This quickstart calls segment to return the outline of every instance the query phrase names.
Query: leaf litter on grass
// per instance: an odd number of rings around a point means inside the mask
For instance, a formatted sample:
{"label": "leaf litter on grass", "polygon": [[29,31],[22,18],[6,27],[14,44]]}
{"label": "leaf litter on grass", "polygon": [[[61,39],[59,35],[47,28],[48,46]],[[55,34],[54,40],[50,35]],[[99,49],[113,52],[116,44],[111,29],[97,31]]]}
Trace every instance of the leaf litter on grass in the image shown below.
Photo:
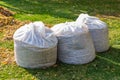
{"label": "leaf litter on grass", "polygon": [[3,65],[10,64],[14,64],[15,60],[14,61],[13,51],[5,48],[0,47],[0,52],[1,50],[0,55],[0,64]]}
{"label": "leaf litter on grass", "polygon": [[[15,19],[13,17],[14,14],[10,11],[2,7],[0,7],[0,34],[2,34],[3,32],[2,39],[1,37],[0,42],[4,42],[3,43],[6,41],[10,41],[13,40],[13,35],[16,30],[23,25],[27,23],[29,23],[29,21],[22,22]],[[14,57],[14,53],[13,50],[8,49],[0,46],[0,65],[13,64],[15,63]]]}
{"label": "leaf litter on grass", "polygon": [[14,13],[5,8],[4,8],[0,6],[0,27],[3,26],[11,24],[14,24],[14,18],[12,17],[14,14]]}

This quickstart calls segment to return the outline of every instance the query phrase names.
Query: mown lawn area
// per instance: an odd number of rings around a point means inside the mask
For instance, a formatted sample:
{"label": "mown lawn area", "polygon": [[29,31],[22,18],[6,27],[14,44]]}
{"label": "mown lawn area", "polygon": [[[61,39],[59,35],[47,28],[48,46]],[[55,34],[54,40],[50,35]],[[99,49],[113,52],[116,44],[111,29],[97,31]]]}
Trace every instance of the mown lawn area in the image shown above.
{"label": "mown lawn area", "polygon": [[[18,66],[14,63],[9,63],[7,64],[2,62],[2,60],[3,56],[7,57],[3,54],[5,53],[9,57],[14,55],[13,52],[14,49],[13,44],[14,46],[13,41],[5,40],[1,40],[4,35],[5,37],[4,32],[0,32],[0,80],[120,80],[120,0],[0,0],[0,6],[6,7],[7,8],[15,12],[14,18],[23,21],[29,20],[30,21],[42,21],[46,24],[48,24],[52,26],[59,23],[68,21],[72,21],[76,19],[80,13],[87,13],[91,15],[99,17],[102,20],[108,24],[109,31],[110,49],[106,52],[100,53],[96,53],[97,55],[96,59],[92,62],[87,64],[81,65],[70,65],[59,62],[55,65],[49,68],[45,69],[25,69]],[[4,28],[5,26],[1,27]]]}

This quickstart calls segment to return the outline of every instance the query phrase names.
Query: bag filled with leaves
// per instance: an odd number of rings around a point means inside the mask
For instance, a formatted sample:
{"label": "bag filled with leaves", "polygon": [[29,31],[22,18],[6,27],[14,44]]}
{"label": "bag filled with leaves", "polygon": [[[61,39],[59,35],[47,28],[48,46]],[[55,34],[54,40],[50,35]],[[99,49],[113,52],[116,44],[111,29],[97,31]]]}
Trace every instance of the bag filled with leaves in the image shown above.
{"label": "bag filled with leaves", "polygon": [[84,64],[92,61],[95,57],[95,51],[91,37],[87,28],[88,27],[82,26],[81,26],[77,24],[74,22],[68,22],[64,23],[61,23],[56,25],[51,28],[56,36],[57,36],[58,40],[58,59],[63,62],[65,63],[72,64]]}
{"label": "bag filled with leaves", "polygon": [[77,22],[80,26],[82,24],[87,26],[89,30],[92,37],[92,39],[94,43],[94,45],[96,52],[103,52],[108,50],[109,48],[109,43],[108,32],[108,28],[106,23],[102,21],[95,17],[91,16],[90,16],[87,14],[80,14],[76,21],[76,24]]}
{"label": "bag filled with leaves", "polygon": [[27,24],[21,27],[15,32],[13,37],[14,39],[14,47],[15,57],[17,64],[23,67],[28,68],[37,68],[48,67],[56,63],[57,53],[57,39],[53,34],[53,33],[49,28],[45,27],[45,25],[41,22],[36,22],[28,24]]}

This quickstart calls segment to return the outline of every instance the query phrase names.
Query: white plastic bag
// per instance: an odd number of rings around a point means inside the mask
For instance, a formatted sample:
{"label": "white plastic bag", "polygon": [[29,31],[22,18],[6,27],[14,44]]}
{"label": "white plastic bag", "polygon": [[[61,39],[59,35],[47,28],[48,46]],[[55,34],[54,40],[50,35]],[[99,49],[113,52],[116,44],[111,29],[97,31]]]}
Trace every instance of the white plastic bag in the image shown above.
{"label": "white plastic bag", "polygon": [[45,27],[45,25],[41,22],[35,22],[33,23],[27,24],[18,29],[14,34],[13,39],[14,37],[14,47],[15,57],[17,64],[23,67],[28,68],[35,68],[44,67],[48,67],[56,63],[57,53],[57,39],[53,34],[53,33],[49,28]]}
{"label": "white plastic bag", "polygon": [[87,27],[78,26],[75,22],[66,22],[68,23],[64,23],[58,24],[56,25],[51,28],[53,30],[55,35],[57,36],[58,40],[58,59],[63,62],[65,63],[72,64],[83,64],[87,63],[91,61],[95,58],[95,52],[91,37],[90,37]]}
{"label": "white plastic bag", "polygon": [[107,23],[102,22],[104,21],[98,20],[100,19],[92,16],[87,15],[89,14],[83,14],[79,15],[79,16],[76,21],[76,23],[80,25],[83,24],[84,25],[85,23],[88,27],[93,40],[96,52],[103,52],[108,50],[109,49],[109,45],[108,32],[108,28],[106,24]]}

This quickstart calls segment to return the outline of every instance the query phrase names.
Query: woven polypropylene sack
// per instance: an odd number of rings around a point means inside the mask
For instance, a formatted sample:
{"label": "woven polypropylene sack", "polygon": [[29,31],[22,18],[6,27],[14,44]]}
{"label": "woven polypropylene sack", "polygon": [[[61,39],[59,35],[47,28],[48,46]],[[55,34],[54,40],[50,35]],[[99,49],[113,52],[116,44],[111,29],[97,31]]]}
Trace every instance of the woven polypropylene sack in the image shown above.
{"label": "woven polypropylene sack", "polygon": [[90,33],[92,37],[92,41],[93,40],[96,52],[103,52],[108,50],[109,48],[109,43],[108,32],[108,28],[105,22],[102,21],[95,17],[87,15],[88,14],[82,14],[77,18],[76,22],[80,24],[80,26],[82,22],[82,24],[86,24],[86,26],[88,26]]}
{"label": "woven polypropylene sack", "polygon": [[72,64],[84,64],[92,61],[95,57],[95,52],[94,47],[92,41],[92,40],[88,31],[87,27],[78,26],[75,22],[66,22],[68,23],[64,23],[58,24],[56,25],[51,28],[54,32],[55,36],[56,35],[58,39],[58,59],[63,62],[65,63]]}
{"label": "woven polypropylene sack", "polygon": [[57,39],[53,33],[49,28],[45,27],[43,23],[41,22],[35,22],[33,23],[27,24],[18,29],[14,34],[13,39],[14,37],[14,45],[15,59],[18,65],[26,68],[38,68],[47,67],[51,66],[56,63],[57,55]]}

